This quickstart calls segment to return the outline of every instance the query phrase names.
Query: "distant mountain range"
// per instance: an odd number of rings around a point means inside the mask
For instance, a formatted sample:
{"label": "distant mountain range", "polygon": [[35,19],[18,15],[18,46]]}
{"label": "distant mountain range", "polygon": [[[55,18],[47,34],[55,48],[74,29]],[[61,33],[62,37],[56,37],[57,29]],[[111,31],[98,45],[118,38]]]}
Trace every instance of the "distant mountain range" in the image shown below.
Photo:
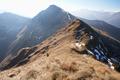
{"label": "distant mountain range", "polygon": [[96,29],[97,29],[98,32],[104,32],[105,35],[108,35],[114,38],[120,42],[120,34],[119,36],[120,32],[120,28],[119,28],[107,23],[108,22],[97,20],[89,20],[81,18],[79,18],[88,24],[92,27]]}
{"label": "distant mountain range", "polygon": [[29,20],[31,19],[27,18],[13,14],[9,13],[3,13],[1,14],[0,15],[0,60],[3,59],[6,54],[5,55],[6,51],[7,53],[8,47],[16,38],[16,36],[19,32],[24,26],[28,21]]}
{"label": "distant mountain range", "polygon": [[114,14],[110,16],[108,20],[106,20],[107,22],[120,28],[120,12],[116,12],[118,13],[114,13]]}
{"label": "distant mountain range", "polygon": [[75,16],[87,19],[92,20],[101,20],[107,22],[112,25],[116,26],[116,27],[120,28],[120,22],[119,24],[120,18],[120,12],[102,12],[98,11],[84,10],[81,10],[77,11],[73,12],[73,13]]}

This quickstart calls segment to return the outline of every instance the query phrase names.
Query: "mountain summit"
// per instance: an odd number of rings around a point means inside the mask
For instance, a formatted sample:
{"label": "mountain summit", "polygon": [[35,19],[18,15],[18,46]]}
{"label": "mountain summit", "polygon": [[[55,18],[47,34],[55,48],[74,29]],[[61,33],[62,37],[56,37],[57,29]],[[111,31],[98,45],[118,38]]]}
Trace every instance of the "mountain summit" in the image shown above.
{"label": "mountain summit", "polygon": [[63,27],[67,25],[75,19],[75,17],[70,14],[67,12],[66,12],[60,8],[54,5],[51,5],[51,6],[41,12],[32,19],[29,21],[28,25],[24,26],[24,27],[17,35],[17,39],[13,41],[13,43],[8,47],[10,47],[8,51],[6,56],[7,56],[2,62],[1,64],[3,64],[7,62],[9,60],[14,56],[18,54],[16,53],[21,49],[27,47],[29,47],[34,46],[38,44],[50,36],[58,30]]}
{"label": "mountain summit", "polygon": [[[59,29],[65,26],[75,19],[75,17],[68,13],[58,7],[54,5],[52,5],[45,10],[41,12],[36,16],[32,19],[28,25],[27,24],[25,29],[24,27],[23,31],[22,29],[19,35],[18,33],[18,38],[16,39],[12,45],[14,45],[15,46],[13,50],[10,50],[11,53],[15,51],[15,52],[22,48],[27,47],[33,46],[41,42],[51,35]],[[18,46],[20,47],[16,49],[17,46]]]}
{"label": "mountain summit", "polygon": [[47,8],[49,9],[56,10],[63,10],[61,8],[55,5],[51,5]]}

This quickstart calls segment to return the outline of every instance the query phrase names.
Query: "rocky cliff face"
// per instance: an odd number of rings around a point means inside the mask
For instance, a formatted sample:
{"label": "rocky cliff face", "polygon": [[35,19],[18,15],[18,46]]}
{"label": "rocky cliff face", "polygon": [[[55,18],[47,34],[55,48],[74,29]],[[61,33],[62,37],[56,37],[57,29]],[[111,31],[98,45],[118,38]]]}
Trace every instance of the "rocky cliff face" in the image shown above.
{"label": "rocky cliff face", "polygon": [[[7,69],[9,69],[4,71],[0,72],[0,79],[7,80],[30,80],[28,79],[37,80],[82,80],[80,79],[89,80],[111,80],[111,79],[115,80],[119,80],[119,78],[120,74],[114,70],[112,70],[113,68],[118,69],[117,67],[118,65],[114,63],[113,63],[111,58],[114,58],[114,60],[118,60],[111,55],[118,54],[115,53],[110,51],[111,49],[116,51],[117,48],[120,48],[118,43],[110,38],[106,36],[100,34],[93,29],[88,25],[82,21],[78,20],[75,20],[69,24],[65,27],[59,30],[58,32],[51,36],[40,44],[30,48],[25,48],[20,50],[17,54],[17,55],[7,62],[8,65],[6,66],[1,67],[1,70]],[[108,47],[108,43],[113,44],[112,45]],[[111,68],[108,66],[112,66]],[[108,42],[107,44],[106,41]]]}

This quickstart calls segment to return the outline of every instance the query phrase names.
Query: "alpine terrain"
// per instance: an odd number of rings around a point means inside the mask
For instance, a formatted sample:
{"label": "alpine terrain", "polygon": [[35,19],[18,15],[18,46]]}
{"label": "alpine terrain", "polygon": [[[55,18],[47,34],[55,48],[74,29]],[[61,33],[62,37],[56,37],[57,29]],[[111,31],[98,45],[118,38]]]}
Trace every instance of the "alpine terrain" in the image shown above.
{"label": "alpine terrain", "polygon": [[[17,35],[17,37],[10,46],[10,48],[5,59],[0,63],[0,80],[119,80],[120,65],[120,52],[119,54],[120,47],[120,43],[118,39],[120,37],[116,37],[115,32],[113,35],[108,29],[107,34],[105,34],[107,29],[103,30],[99,30],[99,28],[94,28],[98,26],[97,25],[92,23],[92,24],[84,22],[84,20],[82,20],[78,19],[69,13],[64,11],[64,10],[54,5],[51,5],[51,6],[39,13],[39,14],[29,21],[29,23],[23,28],[20,31]],[[102,25],[102,27],[106,26],[111,29],[112,25],[110,25],[106,23],[103,23],[107,25]]]}

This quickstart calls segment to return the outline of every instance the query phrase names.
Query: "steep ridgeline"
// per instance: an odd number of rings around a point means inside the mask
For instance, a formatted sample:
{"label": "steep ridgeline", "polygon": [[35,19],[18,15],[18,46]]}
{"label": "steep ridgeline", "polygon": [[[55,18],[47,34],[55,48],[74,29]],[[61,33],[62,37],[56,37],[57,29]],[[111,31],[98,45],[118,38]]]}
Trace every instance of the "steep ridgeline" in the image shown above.
{"label": "steep ridgeline", "polygon": [[[19,51],[16,56],[15,55],[12,59],[8,61],[6,67],[5,65],[1,66],[1,70],[7,70],[5,71],[0,72],[0,79],[5,80],[111,80],[111,79],[115,80],[119,80],[120,73],[116,72],[117,71],[111,70],[115,69],[119,70],[119,57],[120,43],[118,43],[112,39],[106,36],[102,35],[98,33],[88,25],[82,21],[80,20],[75,20],[69,24],[65,27],[61,29],[47,39],[42,42],[42,43],[30,48],[31,47],[24,48]],[[110,69],[107,65],[108,65],[112,68],[112,69]]]}
{"label": "steep ridgeline", "polygon": [[[75,17],[70,14],[67,12],[66,12],[60,8],[54,5],[49,6],[46,10],[45,10],[41,12],[30,21],[28,25],[25,25],[27,26],[23,28],[17,36],[17,39],[12,43],[8,52],[9,57],[15,56],[18,50],[25,47],[30,47],[35,45],[41,42],[51,35],[59,29],[65,26],[75,19]],[[6,60],[5,58],[4,62]]]}
{"label": "steep ridgeline", "polygon": [[16,36],[18,33],[24,26],[29,20],[29,18],[22,17],[14,14],[8,13],[1,13],[0,16],[0,61],[3,59],[6,54],[7,49],[8,51],[8,47],[16,38]]}

